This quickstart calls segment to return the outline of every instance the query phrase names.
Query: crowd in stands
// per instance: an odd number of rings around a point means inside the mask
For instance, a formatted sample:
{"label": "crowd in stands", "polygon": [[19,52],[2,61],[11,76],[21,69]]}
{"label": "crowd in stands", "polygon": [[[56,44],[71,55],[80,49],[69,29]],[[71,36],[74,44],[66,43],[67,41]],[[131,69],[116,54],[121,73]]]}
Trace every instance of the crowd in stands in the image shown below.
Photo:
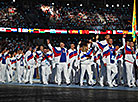
{"label": "crowd in stands", "polygon": [[19,27],[38,28],[48,28],[67,29],[88,29],[105,30],[110,29],[108,30],[118,29],[120,30],[125,29],[129,30],[131,27],[132,12],[132,8],[128,7],[116,7],[112,8],[112,7],[99,8],[93,5],[94,6],[87,7],[73,6],[75,7],[69,6],[60,6],[56,5],[52,6],[48,6],[41,4],[37,4],[34,6],[18,5],[18,4],[13,6],[13,4],[7,4],[4,2],[0,2],[1,7],[0,8],[0,26],[15,27]]}

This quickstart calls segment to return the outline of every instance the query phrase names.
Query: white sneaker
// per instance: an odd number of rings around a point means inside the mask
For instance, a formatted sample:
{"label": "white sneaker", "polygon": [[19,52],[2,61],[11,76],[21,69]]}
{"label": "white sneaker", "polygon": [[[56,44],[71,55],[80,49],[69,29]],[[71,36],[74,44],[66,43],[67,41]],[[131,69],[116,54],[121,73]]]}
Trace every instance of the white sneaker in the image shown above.
{"label": "white sneaker", "polygon": [[108,87],[113,88],[113,85],[111,84],[108,85],[110,86]]}
{"label": "white sneaker", "polygon": [[100,81],[99,83],[101,87],[104,87],[104,84]]}
{"label": "white sneaker", "polygon": [[114,80],[112,83],[113,86],[117,87],[118,86]]}
{"label": "white sneaker", "polygon": [[133,82],[132,85],[133,87],[137,87],[136,86]]}

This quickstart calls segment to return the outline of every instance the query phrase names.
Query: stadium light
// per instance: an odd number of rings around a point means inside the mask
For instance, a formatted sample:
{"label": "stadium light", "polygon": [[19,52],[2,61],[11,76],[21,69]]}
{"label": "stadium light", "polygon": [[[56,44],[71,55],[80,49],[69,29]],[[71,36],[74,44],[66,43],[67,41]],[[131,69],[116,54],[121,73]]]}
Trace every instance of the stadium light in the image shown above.
{"label": "stadium light", "polygon": [[51,4],[54,5],[54,3]]}
{"label": "stadium light", "polygon": [[69,3],[66,5],[69,6]]}
{"label": "stadium light", "polygon": [[106,7],[109,7],[109,4],[106,4]]}
{"label": "stadium light", "polygon": [[82,4],[79,5],[82,6]]}
{"label": "stadium light", "polygon": [[130,4],[127,5],[130,6]]}
{"label": "stadium light", "polygon": [[114,5],[111,6],[114,7]]}
{"label": "stadium light", "polygon": [[125,7],[125,5],[122,6]]}
{"label": "stadium light", "polygon": [[117,4],[117,7],[119,7],[119,4]]}

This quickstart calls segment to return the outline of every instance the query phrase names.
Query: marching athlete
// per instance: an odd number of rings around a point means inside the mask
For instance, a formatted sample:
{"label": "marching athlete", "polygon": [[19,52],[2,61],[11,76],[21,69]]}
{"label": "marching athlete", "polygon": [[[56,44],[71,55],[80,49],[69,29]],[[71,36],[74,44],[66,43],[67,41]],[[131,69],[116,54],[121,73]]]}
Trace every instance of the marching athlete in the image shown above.
{"label": "marching athlete", "polygon": [[60,47],[52,47],[51,43],[50,45],[50,40],[47,40],[47,43],[49,47],[54,54],[54,56],[56,56],[58,60],[57,71],[57,75],[58,85],[62,85],[61,84],[62,79],[61,81],[61,75],[62,71],[63,71],[67,86],[68,85],[70,84],[70,81],[68,75],[68,65],[69,61],[68,63],[69,58],[68,51],[64,46],[66,45],[62,42],[60,43]]}

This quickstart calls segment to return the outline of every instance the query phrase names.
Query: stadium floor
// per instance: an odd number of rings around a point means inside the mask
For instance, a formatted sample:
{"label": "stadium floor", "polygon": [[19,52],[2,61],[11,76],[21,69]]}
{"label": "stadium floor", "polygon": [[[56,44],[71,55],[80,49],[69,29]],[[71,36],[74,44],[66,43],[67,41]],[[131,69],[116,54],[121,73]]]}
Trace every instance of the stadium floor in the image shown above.
{"label": "stadium floor", "polygon": [[80,101],[84,102],[88,101],[101,102],[122,102],[138,102],[138,88],[117,87],[116,88],[102,87],[97,86],[91,87],[86,86],[82,87],[74,85],[67,86],[65,85],[58,86],[54,84],[45,85],[39,84],[29,84],[7,83],[4,84],[0,83],[0,102],[35,102],[66,102],[64,101],[72,102],[72,101],[76,102]]}

